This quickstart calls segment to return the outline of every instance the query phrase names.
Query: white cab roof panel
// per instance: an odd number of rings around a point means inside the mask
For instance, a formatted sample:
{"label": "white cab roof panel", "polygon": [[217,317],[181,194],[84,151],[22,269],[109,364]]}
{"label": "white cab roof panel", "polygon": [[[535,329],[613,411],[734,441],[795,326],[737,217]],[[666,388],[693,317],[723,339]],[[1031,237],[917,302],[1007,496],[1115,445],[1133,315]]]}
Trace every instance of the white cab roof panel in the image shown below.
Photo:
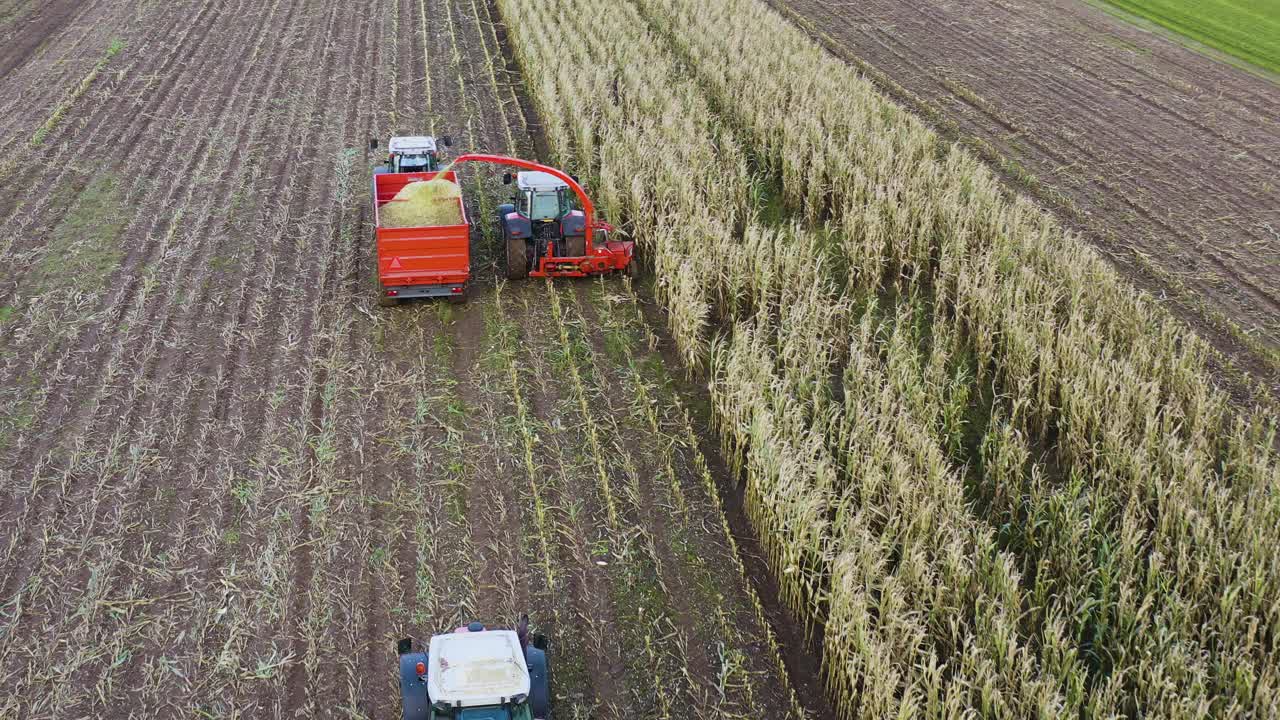
{"label": "white cab roof panel", "polygon": [[435,152],[437,147],[435,138],[430,136],[405,136],[391,138],[388,144],[389,151],[395,153],[418,153]]}
{"label": "white cab roof panel", "polygon": [[432,636],[429,648],[428,692],[432,701],[469,707],[498,704],[517,695],[528,695],[531,681],[517,634],[512,631],[485,631],[471,633],[458,633]]}
{"label": "white cab roof panel", "polygon": [[567,183],[553,175],[542,171],[523,171],[518,173],[517,178],[518,187],[522,190],[543,191],[553,191],[568,187]]}

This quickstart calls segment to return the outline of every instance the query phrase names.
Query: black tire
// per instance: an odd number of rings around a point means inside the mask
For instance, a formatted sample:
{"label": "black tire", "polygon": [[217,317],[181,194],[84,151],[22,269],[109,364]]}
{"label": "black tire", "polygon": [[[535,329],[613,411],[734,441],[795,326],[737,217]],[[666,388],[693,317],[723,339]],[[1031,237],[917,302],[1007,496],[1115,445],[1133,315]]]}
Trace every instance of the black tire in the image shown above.
{"label": "black tire", "polygon": [[470,286],[464,286],[462,293],[454,294],[449,297],[449,303],[453,305],[462,305],[468,303],[470,292]]}
{"label": "black tire", "polygon": [[552,698],[550,664],[546,650],[530,647],[526,651],[526,660],[529,667],[531,683],[529,697],[530,708],[535,719],[542,719],[549,720],[552,711],[551,704]]}
{"label": "black tire", "polygon": [[378,305],[381,307],[394,307],[398,305],[400,301],[395,297],[389,297],[383,294],[378,297]]}
{"label": "black tire", "polygon": [[527,278],[529,271],[527,252],[527,242],[520,238],[507,238],[507,278],[514,280]]}
{"label": "black tire", "polygon": [[432,710],[426,683],[421,681],[416,671],[416,663],[428,664],[429,660],[427,653],[413,653],[401,654],[399,662],[400,668],[400,679],[402,706],[403,710],[402,715],[403,720],[428,720],[434,716]]}

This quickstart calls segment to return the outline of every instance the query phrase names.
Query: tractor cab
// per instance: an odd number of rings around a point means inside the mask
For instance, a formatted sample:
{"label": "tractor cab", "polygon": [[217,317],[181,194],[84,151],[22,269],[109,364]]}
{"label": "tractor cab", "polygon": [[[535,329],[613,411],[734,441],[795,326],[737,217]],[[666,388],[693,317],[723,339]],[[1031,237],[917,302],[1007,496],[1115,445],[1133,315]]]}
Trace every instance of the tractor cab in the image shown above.
{"label": "tractor cab", "polygon": [[[574,209],[572,202],[573,194],[569,189],[568,184],[549,173],[538,171],[524,171],[516,174],[515,179],[517,190],[513,203],[519,213],[536,223],[549,223],[558,221]],[[509,173],[504,179],[508,183],[512,180]]]}
{"label": "tractor cab", "polygon": [[[405,136],[391,138],[388,144],[388,157],[383,172],[398,173],[433,172],[440,170],[440,152],[436,138],[429,136]],[[447,147],[451,145],[449,137],[441,137],[440,142]],[[371,149],[377,150],[377,140],[372,140]]]}
{"label": "tractor cab", "polygon": [[402,640],[399,646],[404,720],[544,720],[549,717],[550,692],[545,642],[541,637],[527,647],[517,632],[510,630],[486,630],[477,622],[469,627],[432,637],[427,652],[413,652],[411,640]]}

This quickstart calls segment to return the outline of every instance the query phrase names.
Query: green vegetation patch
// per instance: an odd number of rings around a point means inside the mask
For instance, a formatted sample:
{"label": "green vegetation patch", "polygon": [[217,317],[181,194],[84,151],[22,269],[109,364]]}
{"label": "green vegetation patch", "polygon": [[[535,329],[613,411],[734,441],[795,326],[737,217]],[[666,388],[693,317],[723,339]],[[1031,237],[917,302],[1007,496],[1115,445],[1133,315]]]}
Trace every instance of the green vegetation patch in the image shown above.
{"label": "green vegetation patch", "polygon": [[43,124],[36,131],[29,140],[29,145],[35,147],[43,144],[49,132],[59,125],[67,113],[80,97],[84,95],[93,84],[100,73],[125,46],[122,40],[113,39],[99,60],[77,85],[70,89]]}
{"label": "green vegetation patch", "polygon": [[120,263],[123,257],[120,238],[127,220],[118,178],[110,173],[104,173],[93,179],[68,205],[68,210],[56,227],[42,258],[32,269],[28,280],[33,295],[73,287],[86,291],[95,291],[101,288],[107,277]]}
{"label": "green vegetation patch", "polygon": [[1109,4],[1223,52],[1274,73],[1280,73],[1280,0],[1104,0]]}

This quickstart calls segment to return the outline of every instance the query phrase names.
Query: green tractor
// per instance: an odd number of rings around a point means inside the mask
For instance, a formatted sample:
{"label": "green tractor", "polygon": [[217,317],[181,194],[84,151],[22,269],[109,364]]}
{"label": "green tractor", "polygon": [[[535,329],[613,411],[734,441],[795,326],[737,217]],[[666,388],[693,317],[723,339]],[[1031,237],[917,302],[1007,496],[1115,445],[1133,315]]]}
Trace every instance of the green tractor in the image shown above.
{"label": "green tractor", "polygon": [[523,616],[516,630],[490,630],[477,621],[449,633],[432,636],[427,651],[414,650],[412,638],[400,640],[398,647],[404,720],[548,720],[550,716],[550,682],[546,639],[540,635],[528,642],[528,616]]}

